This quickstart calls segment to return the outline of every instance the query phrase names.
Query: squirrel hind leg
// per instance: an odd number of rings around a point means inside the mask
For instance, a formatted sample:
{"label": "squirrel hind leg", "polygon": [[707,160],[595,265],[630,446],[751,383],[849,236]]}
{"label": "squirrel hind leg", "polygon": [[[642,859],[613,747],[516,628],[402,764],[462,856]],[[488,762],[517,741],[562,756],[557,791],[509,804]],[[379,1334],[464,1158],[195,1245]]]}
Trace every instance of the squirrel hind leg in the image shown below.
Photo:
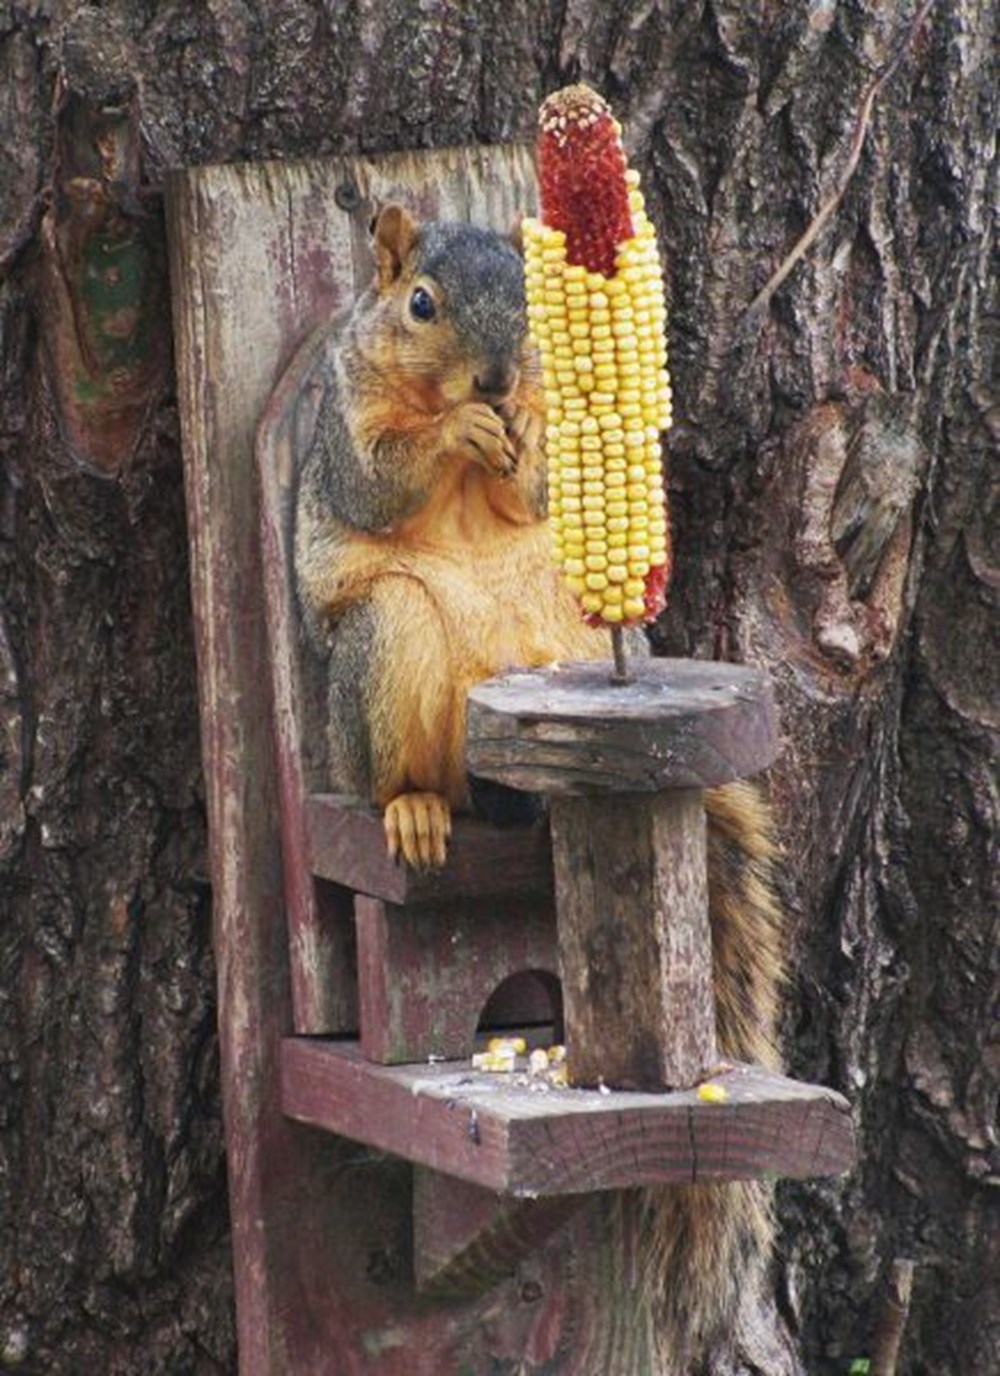
{"label": "squirrel hind leg", "polygon": [[547,806],[544,796],[515,789],[499,783],[476,777],[470,774],[468,778],[469,795],[474,813],[496,826],[530,826],[542,820],[547,814]]}
{"label": "squirrel hind leg", "polygon": [[401,859],[413,868],[423,870],[439,868],[446,862],[447,844],[451,831],[451,810],[445,798],[439,794],[431,792],[408,792],[399,794],[386,805],[383,816],[387,847],[391,858],[395,860]]}

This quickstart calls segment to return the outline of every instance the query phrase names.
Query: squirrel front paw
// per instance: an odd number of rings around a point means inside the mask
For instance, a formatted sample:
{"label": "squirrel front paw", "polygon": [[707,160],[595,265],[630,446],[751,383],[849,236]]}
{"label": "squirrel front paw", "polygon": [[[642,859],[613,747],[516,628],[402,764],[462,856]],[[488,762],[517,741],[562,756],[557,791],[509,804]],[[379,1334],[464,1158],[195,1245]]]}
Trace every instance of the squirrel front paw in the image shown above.
{"label": "squirrel front paw", "polygon": [[451,817],[449,805],[441,795],[430,792],[413,792],[399,795],[388,803],[384,811],[384,827],[389,855],[394,860],[400,857],[413,868],[422,869],[440,868],[446,861],[447,842],[451,832]]}
{"label": "squirrel front paw", "polygon": [[499,412],[506,425],[508,436],[517,457],[519,465],[525,455],[540,450],[542,442],[544,427],[541,417],[527,406],[506,404],[499,408]]}
{"label": "squirrel front paw", "polygon": [[455,408],[447,417],[444,424],[445,449],[469,461],[478,463],[496,476],[509,477],[516,473],[518,456],[504,420],[490,405],[478,402],[467,402]]}

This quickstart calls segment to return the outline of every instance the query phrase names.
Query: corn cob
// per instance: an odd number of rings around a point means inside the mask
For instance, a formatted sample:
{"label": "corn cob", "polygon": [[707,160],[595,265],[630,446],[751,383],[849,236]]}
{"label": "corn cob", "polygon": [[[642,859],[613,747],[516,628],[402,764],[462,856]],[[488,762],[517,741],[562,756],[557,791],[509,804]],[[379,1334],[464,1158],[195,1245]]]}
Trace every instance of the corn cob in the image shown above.
{"label": "corn cob", "polygon": [[627,167],[617,122],[600,96],[582,84],[553,93],[541,106],[538,154],[542,216],[523,222],[529,327],[541,354],[547,409],[546,441],[552,534],[556,561],[589,622],[619,627],[653,619],[663,607],[671,562],[661,456],[661,433],[671,422],[671,398],[664,332],[666,317],[662,275],[653,227],[645,213],[638,175]]}

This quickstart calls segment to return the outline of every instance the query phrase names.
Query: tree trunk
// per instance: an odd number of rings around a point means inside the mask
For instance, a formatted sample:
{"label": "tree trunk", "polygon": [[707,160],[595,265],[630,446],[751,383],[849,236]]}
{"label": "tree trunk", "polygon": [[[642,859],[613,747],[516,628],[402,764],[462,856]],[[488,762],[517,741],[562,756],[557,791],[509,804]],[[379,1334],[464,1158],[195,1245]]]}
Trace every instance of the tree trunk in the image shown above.
{"label": "tree trunk", "polygon": [[[243,4],[119,3],[95,10],[44,3],[0,9],[0,453],[0,924],[0,1174],[0,1368],[53,1373],[211,1373],[235,1371],[205,847],[179,444],[173,395],[159,178],[164,166],[531,138],[538,100],[553,86],[582,77],[613,100],[668,254],[676,424],[669,443],[678,572],[656,643],[671,653],[747,660],[772,669],[782,704],[785,750],[770,779],[784,829],[794,959],[787,1028],[791,1069],[849,1094],[862,1127],[862,1164],[849,1180],[780,1189],[785,1232],[774,1300],[811,1373],[840,1372],[872,1351],[886,1271],[897,1255],[917,1262],[901,1370],[986,1374],[997,1367],[1000,1259],[989,1221],[995,1068],[987,1058],[995,963],[995,693],[997,572],[989,488],[999,406],[988,389],[995,97],[989,69],[995,9],[982,0],[912,3],[532,3]],[[861,157],[823,231],[777,292],[747,316],[750,303],[848,173],[853,139]],[[748,1357],[721,1353],[714,1371],[746,1371]]]}

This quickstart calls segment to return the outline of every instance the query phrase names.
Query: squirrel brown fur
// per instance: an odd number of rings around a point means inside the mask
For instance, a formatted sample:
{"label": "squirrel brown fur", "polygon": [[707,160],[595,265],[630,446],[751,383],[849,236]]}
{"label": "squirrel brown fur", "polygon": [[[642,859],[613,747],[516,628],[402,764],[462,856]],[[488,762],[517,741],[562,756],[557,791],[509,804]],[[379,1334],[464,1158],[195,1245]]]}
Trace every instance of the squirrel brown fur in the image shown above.
{"label": "squirrel brown fur", "polygon": [[[383,209],[374,227],[375,280],[338,324],[334,369],[299,481],[295,520],[295,570],[300,607],[310,639],[327,660],[332,782],[383,808],[388,849],[414,866],[443,864],[452,814],[471,803],[464,759],[466,697],[471,685],[511,667],[608,656],[606,635],[587,626],[553,566],[545,520],[544,405],[536,359],[527,345],[522,260],[510,239],[468,225],[415,221],[399,206]],[[753,1270],[767,1263],[771,1233],[768,1191],[762,1185],[739,1183],[643,1191],[640,1197],[660,1334],[676,1371],[725,1330],[734,1334]],[[779,913],[771,890],[772,826],[757,790],[736,783],[707,792],[710,903],[719,1043],[724,1055],[774,1066],[777,993],[782,975]]]}

